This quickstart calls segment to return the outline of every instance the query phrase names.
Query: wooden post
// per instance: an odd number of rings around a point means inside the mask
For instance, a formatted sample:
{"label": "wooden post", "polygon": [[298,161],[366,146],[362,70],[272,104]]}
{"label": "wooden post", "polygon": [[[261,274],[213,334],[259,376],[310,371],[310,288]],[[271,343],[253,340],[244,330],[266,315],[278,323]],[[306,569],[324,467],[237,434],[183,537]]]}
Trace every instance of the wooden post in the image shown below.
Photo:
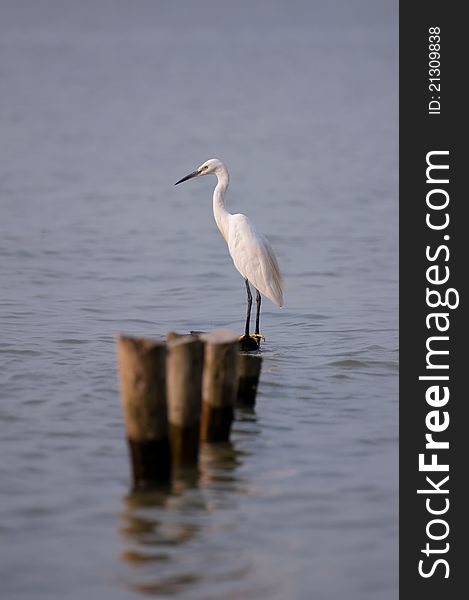
{"label": "wooden post", "polygon": [[203,356],[203,343],[192,336],[181,336],[173,339],[168,345],[167,382],[168,408],[168,418],[170,429],[170,440],[173,465],[186,466],[197,464],[200,432],[201,399]]}
{"label": "wooden post", "polygon": [[258,355],[246,354],[240,354],[239,361],[239,376],[237,400],[240,404],[254,406],[255,402],[262,361],[262,357]]}
{"label": "wooden post", "polygon": [[168,434],[166,399],[166,346],[164,342],[158,342],[144,338],[135,338],[119,335],[117,339],[117,352],[122,403],[133,474],[134,489],[144,489],[159,483],[168,481],[170,476],[170,452]]}
{"label": "wooden post", "polygon": [[239,336],[235,333],[229,331],[219,330],[200,336],[205,343],[204,366],[202,389],[202,406],[201,439],[208,442],[224,441],[228,440],[233,417],[234,405],[237,393],[239,353]]}
{"label": "wooden post", "polygon": [[176,332],[172,331],[170,331],[166,333],[166,338],[168,342],[171,342],[177,339],[183,338],[188,336],[184,334],[180,334]]}

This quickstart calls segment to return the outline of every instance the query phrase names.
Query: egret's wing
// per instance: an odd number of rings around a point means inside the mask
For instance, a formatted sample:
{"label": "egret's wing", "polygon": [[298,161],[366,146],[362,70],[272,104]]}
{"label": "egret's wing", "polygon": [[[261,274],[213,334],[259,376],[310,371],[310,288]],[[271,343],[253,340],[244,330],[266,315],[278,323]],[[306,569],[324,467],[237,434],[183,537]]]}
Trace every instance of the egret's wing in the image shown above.
{"label": "egret's wing", "polygon": [[283,281],[275,255],[269,242],[254,226],[244,214],[230,215],[229,226],[228,245],[230,254],[237,269],[243,277],[247,278],[259,291],[279,306],[283,306]]}

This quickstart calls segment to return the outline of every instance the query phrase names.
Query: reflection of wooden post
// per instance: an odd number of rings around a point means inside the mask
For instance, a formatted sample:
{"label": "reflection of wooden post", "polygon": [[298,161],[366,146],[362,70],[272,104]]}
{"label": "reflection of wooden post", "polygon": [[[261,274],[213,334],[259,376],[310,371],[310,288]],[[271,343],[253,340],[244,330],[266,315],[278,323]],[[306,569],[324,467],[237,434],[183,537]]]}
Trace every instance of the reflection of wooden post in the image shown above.
{"label": "reflection of wooden post", "polygon": [[135,338],[119,335],[117,341],[117,348],[121,396],[133,473],[134,487],[138,489],[149,487],[153,484],[168,481],[170,474],[170,454],[168,436],[166,397],[166,345],[162,342],[158,342],[144,338]]}
{"label": "reflection of wooden post", "polygon": [[239,361],[239,376],[237,400],[239,404],[250,405],[254,405],[255,403],[256,395],[262,362],[262,357],[258,355],[246,354],[240,354]]}
{"label": "reflection of wooden post", "polygon": [[237,393],[239,352],[239,336],[235,333],[228,331],[220,330],[200,336],[205,343],[204,366],[202,390],[202,406],[201,439],[208,442],[224,441],[228,440],[233,416],[233,408]]}
{"label": "reflection of wooden post", "polygon": [[168,419],[170,427],[170,439],[173,464],[178,465],[188,465],[197,463],[198,455],[200,428],[201,396],[203,357],[203,342],[191,336],[183,336],[173,339],[168,346],[167,384],[168,404]]}

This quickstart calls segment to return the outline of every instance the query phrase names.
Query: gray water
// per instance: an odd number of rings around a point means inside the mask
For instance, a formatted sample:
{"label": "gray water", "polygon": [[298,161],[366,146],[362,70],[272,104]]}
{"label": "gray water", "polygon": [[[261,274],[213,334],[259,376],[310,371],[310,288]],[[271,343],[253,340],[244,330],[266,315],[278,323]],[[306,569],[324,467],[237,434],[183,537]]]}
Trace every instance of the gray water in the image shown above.
{"label": "gray water", "polygon": [[[0,597],[4,600],[128,600],[149,597],[207,600],[234,599],[391,600],[397,592],[397,2],[337,0],[333,2],[198,2],[0,0]],[[197,482],[176,481],[171,491],[143,498],[129,493],[129,468],[116,374],[115,332],[152,336],[175,330],[230,328],[242,332],[245,307],[244,283],[234,268],[211,214],[212,177],[173,187],[173,183],[210,157],[222,158],[230,169],[229,209],[247,213],[272,242],[287,281],[286,306],[281,310],[265,300],[262,320],[264,368],[255,411],[238,411],[230,444],[204,448]]]}

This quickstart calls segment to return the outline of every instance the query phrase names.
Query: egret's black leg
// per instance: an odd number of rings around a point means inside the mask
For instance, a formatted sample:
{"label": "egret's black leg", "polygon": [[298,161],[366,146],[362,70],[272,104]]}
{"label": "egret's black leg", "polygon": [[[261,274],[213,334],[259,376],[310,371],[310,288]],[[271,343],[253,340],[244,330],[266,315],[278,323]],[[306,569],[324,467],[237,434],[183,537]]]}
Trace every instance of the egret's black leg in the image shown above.
{"label": "egret's black leg", "polygon": [[252,303],[252,296],[248,280],[246,279],[245,279],[248,301],[247,312],[245,328],[245,336],[249,336],[250,322],[251,311]]}
{"label": "egret's black leg", "polygon": [[256,289],[256,301],[257,307],[256,314],[256,318],[255,335],[259,335],[259,326],[260,318],[261,300],[261,296],[260,292]]}
{"label": "egret's black leg", "polygon": [[250,322],[252,303],[252,296],[251,291],[248,280],[245,278],[245,284],[246,286],[248,302],[245,329],[245,334],[240,339],[241,350],[246,351],[257,351],[259,348],[259,344],[257,340],[254,336],[249,335],[250,326]]}

